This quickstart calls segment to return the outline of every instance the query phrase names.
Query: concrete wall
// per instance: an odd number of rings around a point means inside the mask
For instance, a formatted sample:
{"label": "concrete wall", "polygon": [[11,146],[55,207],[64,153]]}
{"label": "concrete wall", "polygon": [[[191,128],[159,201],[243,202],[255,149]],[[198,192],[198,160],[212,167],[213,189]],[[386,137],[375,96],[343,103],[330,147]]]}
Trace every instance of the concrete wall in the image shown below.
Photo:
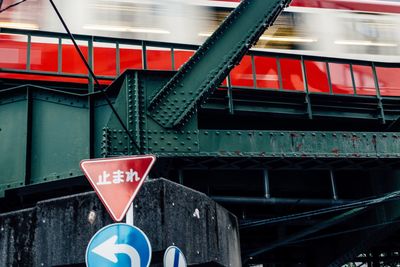
{"label": "concrete wall", "polygon": [[[181,248],[187,259],[189,265],[206,264],[204,265],[241,266],[240,250],[238,226],[235,216],[211,200],[206,195],[163,179],[157,179],[146,182],[134,201],[134,224],[143,230],[149,238],[153,249],[153,256],[152,265],[157,266],[161,261],[163,252],[169,245],[175,245]],[[84,263],[85,250],[91,237],[102,227],[113,222],[94,192],[76,195],[39,202],[34,208],[4,214],[0,214],[0,266],[52,266],[79,265]]]}

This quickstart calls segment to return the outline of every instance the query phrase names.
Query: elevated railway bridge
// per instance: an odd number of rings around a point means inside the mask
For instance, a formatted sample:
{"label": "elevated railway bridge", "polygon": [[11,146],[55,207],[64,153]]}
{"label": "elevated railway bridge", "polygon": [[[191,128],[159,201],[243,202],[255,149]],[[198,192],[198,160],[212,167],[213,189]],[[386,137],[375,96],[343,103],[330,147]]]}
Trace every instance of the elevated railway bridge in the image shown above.
{"label": "elevated railway bridge", "polygon": [[399,220],[400,154],[400,86],[398,76],[400,64],[268,52],[249,49],[262,30],[272,23],[286,1],[271,1],[268,5],[262,0],[244,2],[201,47],[190,45],[78,35],[74,36],[97,77],[93,76],[82,63],[67,34],[1,28],[0,55],[18,51],[16,60],[0,59],[0,206],[2,214],[30,207],[38,201],[91,190],[78,167],[81,159],[155,153],[158,159],[150,177],[163,177],[206,194],[235,214],[239,220],[242,261],[246,265],[262,264],[266,266],[339,266],[351,262],[365,263],[369,266],[397,266],[400,256],[398,224]]}

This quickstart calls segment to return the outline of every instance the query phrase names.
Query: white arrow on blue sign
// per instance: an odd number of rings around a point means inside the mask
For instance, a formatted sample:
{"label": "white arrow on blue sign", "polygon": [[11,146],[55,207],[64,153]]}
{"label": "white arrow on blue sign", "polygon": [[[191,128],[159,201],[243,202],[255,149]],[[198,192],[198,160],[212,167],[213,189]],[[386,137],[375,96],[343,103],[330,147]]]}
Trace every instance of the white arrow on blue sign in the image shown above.
{"label": "white arrow on blue sign", "polygon": [[164,267],[187,267],[187,264],[185,256],[179,248],[175,246],[169,246],[165,252],[164,257]]}
{"label": "white arrow on blue sign", "polygon": [[86,251],[86,266],[91,267],[149,267],[151,260],[151,253],[152,251],[150,243],[146,235],[137,227],[122,223],[115,223],[107,226],[101,229],[94,235],[90,241]]}

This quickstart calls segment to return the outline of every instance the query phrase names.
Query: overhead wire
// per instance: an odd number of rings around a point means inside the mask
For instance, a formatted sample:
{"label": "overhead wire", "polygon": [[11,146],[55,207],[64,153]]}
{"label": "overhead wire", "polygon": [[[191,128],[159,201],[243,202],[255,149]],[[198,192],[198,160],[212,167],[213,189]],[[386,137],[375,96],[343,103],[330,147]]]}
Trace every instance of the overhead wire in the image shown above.
{"label": "overhead wire", "polygon": [[[288,245],[292,245],[307,242],[316,240],[326,238],[332,237],[340,235],[347,234],[359,231],[370,230],[368,229],[378,228],[389,225],[399,223],[400,221],[400,220],[390,220],[392,221],[382,222],[384,223],[371,224],[346,230],[320,235],[315,236],[308,238],[300,239],[296,240],[292,240],[285,242],[281,242],[280,244],[268,249],[268,251],[276,248]],[[250,255],[245,257],[247,261],[253,258],[256,255],[252,255],[255,252],[248,252],[248,255]]]}
{"label": "overhead wire", "polygon": [[28,0],[22,0],[13,4],[10,5],[2,9],[1,10],[2,3],[3,5],[3,0],[0,0],[0,13],[1,13],[20,4]]}
{"label": "overhead wire", "polygon": [[249,222],[240,224],[240,229],[242,230],[255,227],[268,225],[290,221],[326,214],[331,213],[338,211],[360,207],[378,204],[384,202],[394,200],[400,197],[400,191],[395,191],[390,193],[384,195],[384,196],[366,200],[358,201],[352,203],[326,208],[311,211],[300,213],[283,216],[267,219]]}
{"label": "overhead wire", "polygon": [[[285,216],[256,222],[255,224],[247,224],[248,227],[262,226],[274,223],[296,220],[301,218],[314,216],[328,213],[345,209],[351,209],[351,210],[335,217],[327,220],[323,223],[284,239],[268,245],[266,247],[252,251],[247,253],[247,257],[245,257],[245,262],[246,262],[259,255],[276,248],[300,242],[304,242],[315,239],[328,237],[341,234],[341,232],[327,234],[325,235],[316,236],[305,239],[306,236],[314,233],[338,223],[339,223],[349,216],[353,216],[358,214],[367,208],[370,208],[371,206],[381,204],[385,202],[399,199],[400,191],[393,191],[395,192],[388,193],[381,197],[377,197],[372,199],[357,202],[332,208],[322,209],[315,211],[308,212]],[[369,225],[353,229],[342,231],[344,233],[354,231],[358,231],[371,228],[371,225]],[[393,223],[392,222],[384,222],[383,224]]]}
{"label": "overhead wire", "polygon": [[0,89],[0,94],[7,92],[14,91],[19,89],[28,88],[34,88],[46,91],[59,93],[62,94],[75,96],[80,97],[85,97],[94,95],[98,95],[102,92],[98,91],[99,92],[84,93],[76,93],[68,91],[61,90],[48,87],[40,86],[32,84],[24,84],[20,85],[3,89]]}
{"label": "overhead wire", "polygon": [[400,220],[393,220],[385,222],[376,224],[371,224],[364,226],[350,229],[341,231],[339,231],[327,234],[314,236],[309,238],[296,240],[297,241],[288,242],[287,245],[301,243],[320,239],[337,236],[339,235],[346,234],[354,232],[366,230],[376,228],[393,224],[398,223],[400,222]]}
{"label": "overhead wire", "polygon": [[[118,113],[115,109],[110,99],[106,93],[102,88],[99,81],[84,56],[76,42],[76,41],[65,22],[53,1],[49,0],[58,17],[63,25],[63,26],[74,45],[75,48],[88,71],[95,82],[100,91],[104,97],[107,103],[110,107],[113,113],[129,138],[132,143],[135,147],[138,152],[141,153],[141,149],[136,142]],[[18,2],[10,5],[3,9],[0,9],[0,12],[1,13],[22,3],[28,0],[22,0]],[[0,0],[0,8],[3,2],[3,0]]]}
{"label": "overhead wire", "polygon": [[103,90],[97,77],[88,63],[80,49],[76,41],[65,22],[61,14],[56,6],[53,1],[54,0],[49,0],[59,19],[67,33],[72,42],[73,42],[74,46],[85,66],[94,80],[98,88],[104,97],[107,103],[110,107],[113,113],[129,138],[132,143],[140,154],[141,150],[139,146],[135,141],[133,137],[129,131],[127,127],[114,107],[110,99],[104,90]]}
{"label": "overhead wire", "polygon": [[365,207],[360,207],[352,209],[341,214],[333,217],[318,224],[312,227],[306,229],[284,238],[285,239],[280,239],[275,242],[267,244],[267,245],[261,248],[251,252],[248,255],[245,259],[245,262],[257,256],[265,253],[278,247],[286,246],[290,242],[295,241],[330,227],[338,224],[345,221],[349,218],[353,217],[365,211],[369,207],[363,206]]}

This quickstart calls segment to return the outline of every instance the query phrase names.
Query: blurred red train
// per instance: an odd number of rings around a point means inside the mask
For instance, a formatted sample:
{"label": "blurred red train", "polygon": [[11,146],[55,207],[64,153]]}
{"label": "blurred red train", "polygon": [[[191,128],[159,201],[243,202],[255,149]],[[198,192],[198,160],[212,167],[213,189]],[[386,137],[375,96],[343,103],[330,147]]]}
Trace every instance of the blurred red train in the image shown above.
{"label": "blurred red train", "polygon": [[[399,63],[400,25],[400,3],[384,1],[368,0],[353,1],[349,0],[294,0],[289,8],[279,17],[274,26],[263,34],[253,50],[257,54],[250,56],[246,56],[230,75],[230,82],[233,87],[279,90],[307,91],[318,93],[400,96],[400,79],[397,74],[399,70],[394,63]],[[166,42],[200,44],[218,25],[240,1],[199,1],[105,0],[87,0],[84,7],[82,1],[76,0],[82,7],[77,9],[72,0],[65,5],[58,3],[65,18],[75,33],[91,35]],[[4,34],[0,35],[0,78],[13,78],[17,79],[79,82],[86,83],[87,79],[71,78],[66,77],[76,75],[87,75],[87,71],[70,42],[65,39],[49,38],[37,37],[32,33],[29,49],[27,35]],[[142,69],[177,70],[194,52],[189,50],[161,48],[156,45],[147,47],[145,53],[140,46],[118,44],[118,50],[115,42],[94,42],[93,61],[94,70],[97,75],[113,78],[127,68]],[[28,5],[22,4],[15,9],[0,14],[0,27],[11,27],[35,30],[56,31],[63,31],[46,1],[34,0]],[[88,57],[88,41],[80,42],[82,51]],[[50,16],[34,16],[32,10],[40,10]],[[340,59],[363,60],[353,64],[347,63]],[[391,63],[378,65],[372,69],[372,61]],[[87,15],[74,19],[74,15],[80,12]],[[44,72],[46,76],[27,73]],[[304,55],[314,57],[305,59],[301,60]],[[146,66],[142,63],[145,55]],[[3,7],[9,2],[5,0]],[[110,83],[104,79],[102,83]],[[65,74],[60,76],[51,74]]]}
{"label": "blurred red train", "polygon": [[[392,13],[400,13],[400,3],[392,1],[384,0],[367,0],[369,1],[361,0],[294,0],[290,3],[292,7],[322,8],[335,9],[350,10],[364,12]],[[229,3],[237,3],[241,0],[216,0],[214,1]]]}

